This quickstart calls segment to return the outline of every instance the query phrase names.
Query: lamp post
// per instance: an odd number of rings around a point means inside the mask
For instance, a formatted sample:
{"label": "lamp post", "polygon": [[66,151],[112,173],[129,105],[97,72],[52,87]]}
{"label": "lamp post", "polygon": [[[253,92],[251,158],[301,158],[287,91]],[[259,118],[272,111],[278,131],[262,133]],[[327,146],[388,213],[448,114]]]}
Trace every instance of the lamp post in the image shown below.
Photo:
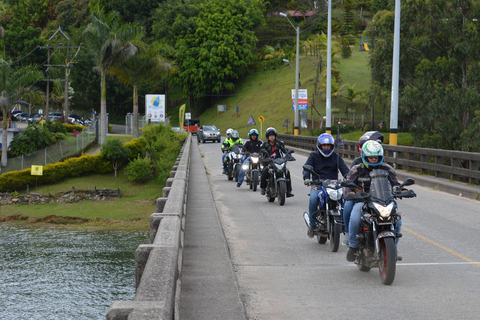
{"label": "lamp post", "polygon": [[298,101],[299,95],[298,97],[299,83],[299,38],[300,28],[297,26],[296,28],[293,24],[288,18],[287,14],[285,13],[280,13],[280,17],[281,16],[285,17],[296,31],[297,35],[296,44],[296,58],[295,79],[295,107],[294,128],[294,135],[298,135],[299,133],[299,112]]}
{"label": "lamp post", "polygon": [[327,67],[326,100],[326,133],[331,134],[331,48],[332,26],[332,0],[328,0],[328,23],[327,56]]}

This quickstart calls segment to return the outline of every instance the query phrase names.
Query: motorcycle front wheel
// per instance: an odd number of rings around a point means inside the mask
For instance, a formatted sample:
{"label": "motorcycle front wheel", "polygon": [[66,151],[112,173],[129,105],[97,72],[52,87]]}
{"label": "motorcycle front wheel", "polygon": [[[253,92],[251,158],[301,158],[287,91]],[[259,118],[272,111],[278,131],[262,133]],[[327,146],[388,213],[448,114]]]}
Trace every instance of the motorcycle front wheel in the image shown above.
{"label": "motorcycle front wheel", "polygon": [[333,221],[329,225],[330,244],[330,248],[332,252],[337,252],[339,248],[340,240],[340,235],[342,232],[342,226],[338,224]]}
{"label": "motorcycle front wheel", "polygon": [[240,167],[238,164],[235,168],[234,177],[235,175],[235,182],[238,182],[239,173],[240,169]]}
{"label": "motorcycle front wheel", "polygon": [[283,206],[285,204],[286,192],[286,182],[283,180],[282,180],[278,182],[278,199],[279,205]]}
{"label": "motorcycle front wheel", "polygon": [[382,238],[379,243],[380,249],[379,254],[380,252],[379,261],[379,270],[381,279],[383,284],[388,285],[392,284],[394,280],[396,271],[396,265],[397,255],[395,243],[393,238]]}
{"label": "motorcycle front wheel", "polygon": [[253,174],[253,176],[251,184],[253,191],[256,191],[257,189],[257,188],[259,181],[259,173],[258,171],[254,171]]}
{"label": "motorcycle front wheel", "polygon": [[228,180],[233,180],[233,169],[229,164],[228,173]]}

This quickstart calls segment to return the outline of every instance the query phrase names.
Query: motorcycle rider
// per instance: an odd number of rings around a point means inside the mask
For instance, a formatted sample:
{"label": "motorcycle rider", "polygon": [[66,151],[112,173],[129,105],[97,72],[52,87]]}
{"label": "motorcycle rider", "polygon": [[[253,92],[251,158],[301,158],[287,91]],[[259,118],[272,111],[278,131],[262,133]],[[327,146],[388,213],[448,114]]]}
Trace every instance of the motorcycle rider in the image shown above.
{"label": "motorcycle rider", "polygon": [[[265,136],[267,141],[263,143],[261,147],[261,151],[268,156],[267,159],[276,158],[281,158],[285,156],[287,152],[283,141],[277,139],[277,133],[274,127],[269,127],[266,131]],[[267,185],[267,179],[269,175],[268,170],[268,166],[264,166],[263,170],[262,170],[260,187],[261,189],[261,195],[265,195],[265,189]],[[287,180],[286,184],[287,188],[286,197],[293,197],[291,182],[289,170],[287,168],[286,175]]]}
{"label": "motorcycle rider", "polygon": [[[352,181],[363,188],[364,192],[369,192],[370,184],[370,172],[374,169],[382,169],[387,171],[389,181],[392,187],[400,185],[395,171],[391,166],[384,162],[384,153],[382,145],[376,141],[370,140],[364,143],[361,155],[362,163],[356,165],[351,168],[347,175],[347,179]],[[359,241],[356,237],[361,232],[361,218],[363,202],[358,202],[354,204],[351,214],[349,225],[349,247],[346,258],[350,262],[355,261],[355,255]],[[344,194],[357,192],[361,190],[353,190],[350,188],[346,187]],[[398,221],[395,232],[400,233],[402,219]]]}
{"label": "motorcycle rider", "polygon": [[[334,152],[335,142],[333,136],[327,133],[322,133],[317,139],[316,145],[317,151],[311,152],[305,164],[313,167],[314,171],[320,174],[320,177],[314,175],[312,178],[313,182],[322,179],[338,180],[338,169],[341,173],[345,177],[349,170],[341,156]],[[318,196],[322,189],[316,185],[311,183],[311,175],[308,171],[303,171],[304,184],[308,186],[312,185],[310,193],[309,208],[309,226],[307,232],[308,238],[313,238],[314,234],[314,230],[317,226],[315,213],[317,209],[319,201]]]}
{"label": "motorcycle rider", "polygon": [[[238,144],[243,145],[243,142],[239,135],[238,131],[232,129],[230,138],[225,139],[225,140],[222,146],[222,150],[224,151],[224,155],[223,160],[229,151],[229,150],[233,145]],[[225,162],[224,163],[223,173],[225,174],[229,173],[227,171],[228,168]]]}
{"label": "motorcycle rider", "polygon": [[222,150],[222,160],[223,174],[227,174],[227,168],[224,160],[228,152],[227,151],[228,147],[229,149],[230,143],[231,133],[233,130],[232,128],[228,128],[226,132],[226,138],[222,144],[221,148]]}
{"label": "motorcycle rider", "polygon": [[[382,144],[384,140],[384,137],[382,133],[378,131],[368,131],[362,135],[359,139],[358,144],[358,148],[360,156],[354,159],[350,168],[362,162],[361,154],[363,145],[366,141],[373,140],[378,142]],[[348,245],[349,237],[349,224],[351,212],[355,201],[349,200],[345,201],[343,209],[343,218],[345,226],[345,237],[343,241],[342,240],[342,245]]]}
{"label": "motorcycle rider", "polygon": [[[246,157],[246,158],[243,162],[242,166],[244,165],[248,165],[250,158],[250,154],[253,153],[259,153],[261,149],[263,142],[260,140],[258,138],[259,133],[257,129],[251,129],[248,134],[249,138],[249,139],[244,145],[244,149],[242,152]],[[245,174],[245,171],[241,167],[238,179],[237,187],[240,187],[243,182]]]}

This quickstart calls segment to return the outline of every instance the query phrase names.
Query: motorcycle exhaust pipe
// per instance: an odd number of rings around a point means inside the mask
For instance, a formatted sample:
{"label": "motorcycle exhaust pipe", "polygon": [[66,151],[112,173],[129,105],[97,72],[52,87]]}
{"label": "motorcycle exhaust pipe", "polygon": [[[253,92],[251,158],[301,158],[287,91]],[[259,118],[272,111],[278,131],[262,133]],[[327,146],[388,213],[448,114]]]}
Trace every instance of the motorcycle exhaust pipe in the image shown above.
{"label": "motorcycle exhaust pipe", "polygon": [[306,212],[305,211],[303,216],[305,221],[305,222],[308,228],[309,226],[309,214]]}

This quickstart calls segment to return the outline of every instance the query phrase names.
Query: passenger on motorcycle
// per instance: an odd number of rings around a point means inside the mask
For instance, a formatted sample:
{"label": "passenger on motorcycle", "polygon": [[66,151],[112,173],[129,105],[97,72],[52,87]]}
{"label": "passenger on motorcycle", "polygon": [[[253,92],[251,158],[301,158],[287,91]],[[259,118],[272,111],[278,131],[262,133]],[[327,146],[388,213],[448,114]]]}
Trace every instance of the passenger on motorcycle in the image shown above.
{"label": "passenger on motorcycle", "polygon": [[[378,131],[368,131],[359,138],[358,144],[358,148],[360,156],[354,159],[350,168],[362,162],[361,154],[362,152],[362,148],[365,143],[370,140],[376,141],[381,144],[383,143],[384,137],[382,133]],[[345,237],[341,245],[348,245],[349,237],[349,224],[351,213],[354,203],[354,201],[350,200],[349,201],[345,201],[343,211],[343,218],[345,225],[345,233],[346,231]]]}
{"label": "passenger on motorcycle", "polygon": [[[244,151],[241,152],[246,156],[246,157],[244,161],[243,160],[243,165],[248,165],[250,158],[250,154],[253,153],[260,153],[261,147],[263,143],[262,141],[257,138],[259,134],[257,129],[253,129],[249,131],[248,136],[249,134],[249,139],[244,145]],[[237,187],[240,187],[243,182],[245,174],[245,172],[241,167],[238,179]]]}
{"label": "passenger on motorcycle", "polygon": [[[269,157],[267,158],[281,158],[285,156],[287,152],[285,147],[284,142],[276,139],[277,135],[276,131],[273,127],[269,127],[266,131],[266,134],[265,134],[267,141],[263,143],[261,147],[261,151]],[[267,185],[267,179],[269,175],[268,170],[268,166],[265,166],[262,171],[261,178],[260,189],[261,187],[261,194],[265,196],[265,189]],[[286,177],[288,182],[286,184],[287,188],[286,197],[293,197],[290,174],[289,170],[287,169]]]}
{"label": "passenger on motorcycle", "polygon": [[[230,138],[225,139],[224,143],[223,141],[222,149],[224,153],[224,156],[222,156],[223,164],[223,173],[227,175],[227,170],[228,168],[225,161],[224,162],[225,157],[229,151],[229,150],[234,144],[238,144],[243,145],[243,142],[239,135],[238,131],[232,129]],[[227,136],[228,134],[228,129],[227,131]]]}
{"label": "passenger on motorcycle", "polygon": [[[328,179],[333,180],[338,180],[338,169],[341,173],[345,177],[349,170],[341,156],[334,152],[334,140],[333,136],[327,133],[324,133],[319,136],[316,143],[317,151],[310,153],[305,165],[309,165],[313,167],[314,171],[320,174],[320,180],[321,179],[326,180]],[[315,215],[319,202],[318,196],[321,191],[315,184],[313,184],[310,191],[309,212],[309,226],[307,232],[308,238],[313,238],[316,225],[316,219]],[[311,175],[308,171],[303,171],[304,184],[310,186],[312,181],[310,180]],[[319,177],[314,175],[312,178],[316,182],[319,178]]]}
{"label": "passenger on motorcycle", "polygon": [[[361,155],[362,163],[356,165],[351,168],[347,175],[347,179],[362,187],[364,192],[369,192],[370,186],[370,172],[374,169],[382,169],[387,171],[390,184],[394,186],[400,185],[395,170],[389,165],[383,162],[384,158],[384,153],[382,145],[376,141],[369,140],[363,144]],[[361,223],[361,215],[363,202],[358,202],[354,204],[351,214],[349,225],[349,249],[346,257],[347,261],[351,262],[355,261],[355,254],[359,241],[356,237],[360,233]],[[361,190],[353,190],[350,188],[345,188],[344,195],[360,191]],[[400,233],[402,219],[397,224],[396,232]]]}
{"label": "passenger on motorcycle", "polygon": [[233,130],[232,128],[228,128],[226,132],[226,138],[222,144],[221,148],[222,150],[222,160],[223,174],[227,174],[227,169],[225,163],[225,158],[228,152],[227,151],[228,148],[230,144],[228,141],[229,141],[231,137],[231,133]]}

